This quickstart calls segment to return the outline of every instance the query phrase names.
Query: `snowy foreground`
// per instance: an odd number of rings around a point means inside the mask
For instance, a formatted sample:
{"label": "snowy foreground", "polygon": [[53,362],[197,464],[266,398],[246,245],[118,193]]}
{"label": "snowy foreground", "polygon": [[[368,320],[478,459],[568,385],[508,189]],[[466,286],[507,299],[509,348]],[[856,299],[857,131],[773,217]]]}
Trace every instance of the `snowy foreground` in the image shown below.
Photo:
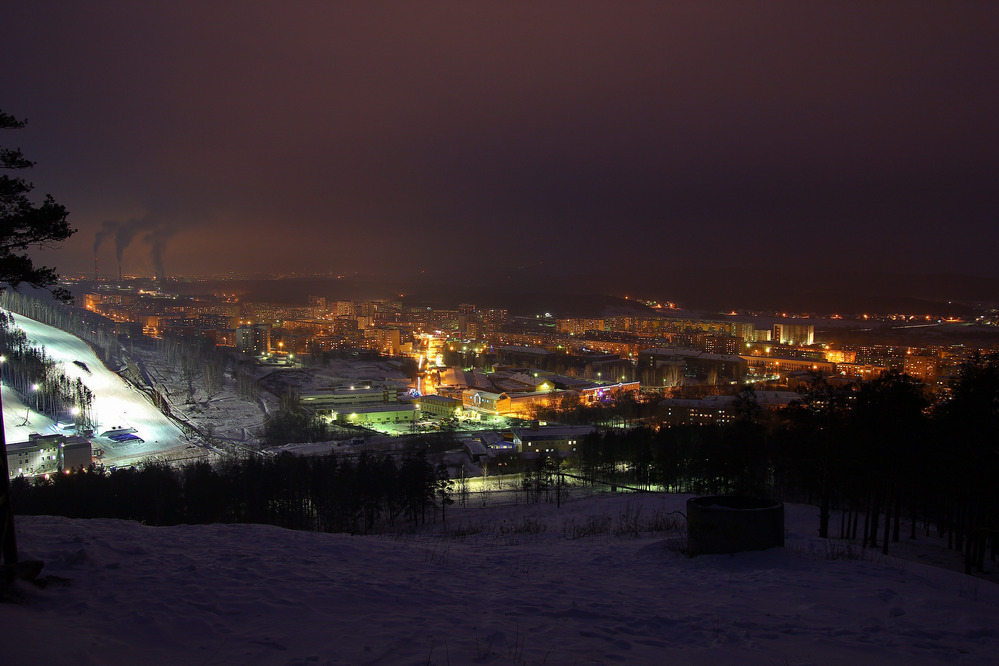
{"label": "snowy foreground", "polygon": [[405,536],[350,536],[297,532],[257,525],[150,527],[122,521],[19,516],[17,524],[22,557],[43,559],[50,582],[44,589],[21,585],[22,603],[0,604],[0,622],[5,634],[4,663],[437,664],[743,664],[999,663],[999,585],[951,571],[880,555],[860,554],[815,538],[815,508],[787,506],[787,548],[734,555],[684,557],[682,530],[632,534],[621,525],[655,522],[684,509],[686,496],[610,495],[572,501],[558,509],[553,504],[500,506],[449,510],[448,530]]}

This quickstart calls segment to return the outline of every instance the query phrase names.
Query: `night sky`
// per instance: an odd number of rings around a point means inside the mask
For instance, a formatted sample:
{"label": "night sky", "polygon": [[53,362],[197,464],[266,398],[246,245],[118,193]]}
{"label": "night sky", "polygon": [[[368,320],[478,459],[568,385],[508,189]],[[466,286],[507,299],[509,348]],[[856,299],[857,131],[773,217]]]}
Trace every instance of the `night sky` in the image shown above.
{"label": "night sky", "polygon": [[496,282],[511,270],[582,276],[625,275],[636,284],[655,282],[667,269],[710,275],[715,268],[750,270],[773,267],[829,276],[837,271],[948,272],[999,278],[999,3],[991,2],[474,2],[434,3],[37,1],[6,4],[1,27],[6,62],[0,72],[0,109],[29,121],[28,128],[0,136],[3,146],[18,146],[38,164],[28,177],[70,209],[77,236],[40,259],[66,273],[93,273],[95,243],[103,275],[117,274],[116,247],[124,249],[123,270],[152,275],[158,259],[167,275],[236,271],[306,271],[395,275],[469,272]]}

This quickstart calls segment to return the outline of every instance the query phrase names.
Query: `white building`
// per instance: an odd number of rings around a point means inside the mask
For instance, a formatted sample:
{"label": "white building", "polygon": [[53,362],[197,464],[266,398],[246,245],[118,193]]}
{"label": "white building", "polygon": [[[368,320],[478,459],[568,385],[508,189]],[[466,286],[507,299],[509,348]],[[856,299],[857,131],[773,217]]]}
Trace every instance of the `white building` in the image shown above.
{"label": "white building", "polygon": [[80,437],[57,434],[43,435],[32,433],[27,442],[15,443],[6,445],[8,466],[10,479],[22,475],[26,477],[55,473],[89,467],[92,461],[92,447],[90,441]]}

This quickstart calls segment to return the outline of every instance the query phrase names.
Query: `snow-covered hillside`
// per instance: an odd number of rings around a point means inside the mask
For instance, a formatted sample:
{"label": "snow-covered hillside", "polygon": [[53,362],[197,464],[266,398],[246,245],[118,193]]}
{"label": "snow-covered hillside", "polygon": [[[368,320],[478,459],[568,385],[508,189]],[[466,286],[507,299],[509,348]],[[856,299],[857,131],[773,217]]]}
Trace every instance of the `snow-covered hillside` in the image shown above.
{"label": "snow-covered hillside", "polygon": [[[15,313],[15,325],[23,330],[33,347],[42,347],[57,364],[59,370],[74,380],[78,377],[95,395],[94,410],[99,424],[93,446],[105,452],[102,461],[109,465],[131,464],[147,459],[183,461],[206,456],[208,451],[229,451],[231,447],[257,449],[263,445],[262,432],[265,415],[277,408],[278,400],[288,386],[302,391],[357,380],[382,381],[403,388],[410,383],[391,361],[333,360],[329,365],[308,368],[254,367],[249,369],[263,386],[257,399],[248,400],[238,396],[232,378],[228,377],[219,391],[208,395],[196,380],[193,396],[180,368],[172,365],[154,350],[136,347],[129,352],[153,387],[169,405],[174,421],[163,415],[146,396],[103,365],[85,342],[68,333]],[[52,420],[29,409],[16,394],[5,387],[3,394],[5,432],[9,442],[26,441],[31,432],[54,432]],[[144,441],[119,444],[99,434],[116,427],[133,428]],[[335,439],[350,439],[358,436],[357,431],[348,431]]]}
{"label": "snow-covered hillside", "polygon": [[[58,369],[72,380],[79,378],[94,394],[94,411],[98,424],[93,442],[95,448],[105,450],[104,461],[111,464],[130,463],[174,449],[184,449],[191,444],[178,425],[162,414],[145,395],[128,384],[119,376],[105,367],[85,342],[63,331],[19,315],[15,315],[15,324],[23,330],[32,346],[44,349],[46,354],[58,364]],[[27,441],[31,432],[52,433],[53,420],[33,412],[25,419],[27,409],[14,393],[5,388],[3,392],[4,424],[7,442]],[[100,433],[121,427],[132,428],[141,440],[119,444],[107,438],[100,437]]]}
{"label": "snow-covered hillside", "polygon": [[679,552],[683,531],[631,529],[633,525],[662,525],[684,508],[685,496],[607,495],[565,503],[449,510],[448,529],[410,536],[353,536],[295,532],[256,524],[149,527],[130,522],[36,517],[17,518],[22,556],[45,560],[50,582],[43,590],[21,584],[22,603],[0,605],[0,624],[6,633],[4,663],[443,664],[854,664],[999,663],[999,587],[986,581],[905,560],[864,554],[808,536],[816,530],[815,507],[787,506],[787,549],[689,559]]}

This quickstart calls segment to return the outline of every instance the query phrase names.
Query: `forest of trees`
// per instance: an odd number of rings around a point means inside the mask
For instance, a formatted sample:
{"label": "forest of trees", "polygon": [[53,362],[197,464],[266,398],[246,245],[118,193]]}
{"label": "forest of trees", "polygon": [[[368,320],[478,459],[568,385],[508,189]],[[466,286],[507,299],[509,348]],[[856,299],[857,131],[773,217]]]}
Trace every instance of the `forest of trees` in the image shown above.
{"label": "forest of trees", "polygon": [[[760,410],[750,389],[741,394],[737,419],[725,426],[682,426],[655,430],[645,427],[594,432],[581,441],[577,462],[582,476],[670,492],[705,494],[747,494],[815,504],[819,507],[819,535],[855,539],[863,545],[888,551],[890,543],[900,541],[905,523],[909,539],[934,529],[947,538],[949,547],[963,551],[967,570],[982,569],[985,557],[996,558],[999,530],[999,357],[979,358],[965,365],[945,400],[931,405],[922,385],[907,375],[891,371],[869,382],[835,387],[817,376],[799,402],[778,413]],[[833,510],[839,511],[839,525],[830,524]]]}
{"label": "forest of trees", "polygon": [[294,442],[315,442],[328,441],[331,437],[331,427],[328,421],[302,406],[298,392],[290,387],[279,402],[278,409],[265,415],[263,430],[264,439],[271,446],[277,446]]}
{"label": "forest of trees", "polygon": [[74,381],[58,370],[58,365],[41,349],[31,347],[24,332],[13,325],[13,317],[6,312],[0,310],[0,350],[4,383],[21,396],[24,402],[39,411],[57,420],[73,420],[78,427],[85,429],[93,426],[93,394],[78,377]]}
{"label": "forest of trees", "polygon": [[418,525],[441,516],[451,500],[453,484],[444,470],[427,462],[424,446],[417,442],[400,458],[362,454],[356,458],[333,455],[310,457],[284,455],[227,460],[214,465],[202,461],[179,469],[160,464],[112,470],[96,467],[71,475],[54,475],[48,479],[14,478],[11,491],[17,513],[25,515],[63,515],[76,518],[115,518],[140,521],[152,525],[169,525],[181,523],[264,523],[288,528],[332,532],[365,533],[377,525],[395,526]]}
{"label": "forest of trees", "polygon": [[20,314],[70,333],[86,341],[100,358],[110,365],[120,365],[123,349],[112,320],[82,308],[72,307],[52,301],[44,301],[29,294],[7,290],[0,293],[0,307],[15,314]]}

